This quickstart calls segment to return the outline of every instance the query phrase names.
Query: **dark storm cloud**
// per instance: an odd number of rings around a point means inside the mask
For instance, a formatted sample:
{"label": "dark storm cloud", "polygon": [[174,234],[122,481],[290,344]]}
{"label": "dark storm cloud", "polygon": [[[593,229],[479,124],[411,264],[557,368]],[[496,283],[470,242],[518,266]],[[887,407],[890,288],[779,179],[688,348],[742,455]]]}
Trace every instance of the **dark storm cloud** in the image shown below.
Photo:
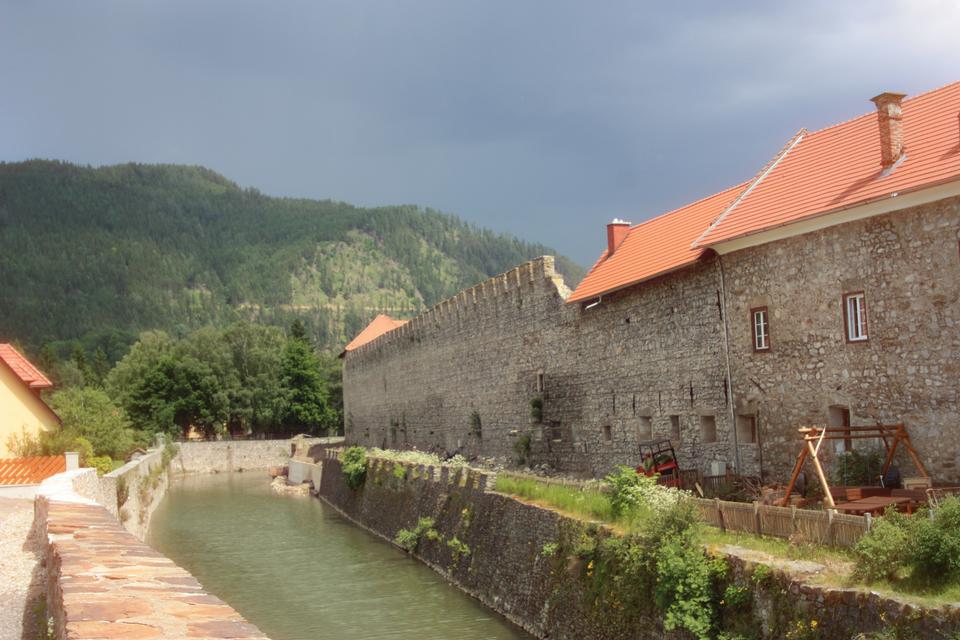
{"label": "dark storm cloud", "polygon": [[53,157],[94,164],[134,161],[203,164],[266,193],[340,199],[360,204],[415,203],[452,211],[481,224],[553,245],[586,264],[602,247],[602,225],[614,216],[640,220],[750,177],[799,127],[818,128],[869,110],[868,98],[883,90],[922,91],[960,78],[960,12],[953,1],[759,3],[511,2],[237,2],[233,0],[132,2],[37,2],[0,0],[0,50],[4,98],[0,113],[1,158]]}

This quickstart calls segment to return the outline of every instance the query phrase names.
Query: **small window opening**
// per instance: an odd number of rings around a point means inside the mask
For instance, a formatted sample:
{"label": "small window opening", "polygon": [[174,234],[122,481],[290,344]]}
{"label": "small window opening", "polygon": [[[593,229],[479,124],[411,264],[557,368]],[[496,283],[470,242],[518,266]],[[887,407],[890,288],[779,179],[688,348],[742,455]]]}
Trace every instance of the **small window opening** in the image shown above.
{"label": "small window opening", "polygon": [[705,415],[700,417],[702,442],[707,443],[715,443],[717,439],[716,420],[714,416],[710,415]]}
{"label": "small window opening", "polygon": [[681,440],[681,436],[680,415],[670,415],[670,423],[671,429],[670,434],[671,440],[678,442]]}
{"label": "small window opening", "polygon": [[864,292],[854,292],[843,296],[844,306],[845,335],[848,342],[866,341],[868,338],[867,313]]}
{"label": "small window opening", "polygon": [[538,372],[536,378],[536,392],[541,394],[544,390],[544,372]]}
{"label": "small window opening", "polygon": [[770,347],[770,338],[769,319],[767,306],[751,310],[752,320],[753,344],[754,351],[767,351]]}
{"label": "small window opening", "polygon": [[638,420],[638,438],[640,442],[648,441],[653,439],[653,431],[652,416],[640,416]]}
{"label": "small window opening", "polygon": [[740,444],[757,443],[756,415],[737,415],[737,430],[738,440]]}
{"label": "small window opening", "polygon": [[604,425],[602,428],[602,432],[604,441],[608,443],[612,441],[612,429],[611,425]]}

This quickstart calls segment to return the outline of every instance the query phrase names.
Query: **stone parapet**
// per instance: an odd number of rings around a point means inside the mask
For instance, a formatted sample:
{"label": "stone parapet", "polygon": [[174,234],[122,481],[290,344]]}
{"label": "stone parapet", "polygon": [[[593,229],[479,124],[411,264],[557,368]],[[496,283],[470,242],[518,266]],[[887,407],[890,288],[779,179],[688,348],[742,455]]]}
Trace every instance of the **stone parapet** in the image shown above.
{"label": "stone parapet", "polygon": [[46,541],[44,554],[47,570],[46,603],[54,638],[77,640],[112,638],[146,639],[185,638],[205,639],[238,638],[267,640],[265,635],[220,599],[206,592],[193,576],[122,528],[111,513],[94,501],[73,492],[74,481],[82,482],[82,473],[69,472],[42,487],[35,503],[35,526]]}

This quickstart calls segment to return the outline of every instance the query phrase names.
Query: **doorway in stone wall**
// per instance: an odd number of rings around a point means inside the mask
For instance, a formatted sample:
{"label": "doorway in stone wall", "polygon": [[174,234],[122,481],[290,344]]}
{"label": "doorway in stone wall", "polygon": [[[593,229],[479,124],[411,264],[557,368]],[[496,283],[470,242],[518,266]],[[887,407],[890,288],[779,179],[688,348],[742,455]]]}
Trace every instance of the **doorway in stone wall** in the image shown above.
{"label": "doorway in stone wall", "polygon": [[[851,427],[850,411],[848,407],[841,405],[831,405],[828,409],[828,423],[829,427],[847,428]],[[833,442],[835,453],[840,454],[853,450],[853,442],[851,438],[846,437],[841,440],[837,440]],[[849,436],[850,433],[848,429],[845,435]]]}

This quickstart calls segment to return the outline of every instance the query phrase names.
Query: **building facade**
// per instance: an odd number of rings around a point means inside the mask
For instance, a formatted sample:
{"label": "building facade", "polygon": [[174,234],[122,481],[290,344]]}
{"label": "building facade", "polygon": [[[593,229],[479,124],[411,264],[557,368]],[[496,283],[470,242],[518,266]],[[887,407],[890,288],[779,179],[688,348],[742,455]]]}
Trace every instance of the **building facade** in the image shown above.
{"label": "building facade", "polygon": [[37,439],[41,432],[59,429],[60,419],[46,404],[40,396],[40,391],[52,387],[50,381],[10,344],[0,344],[0,458],[9,458],[18,455],[11,448],[14,439],[26,437]]}
{"label": "building facade", "polygon": [[[423,449],[453,454],[522,458],[584,475],[602,475],[617,463],[637,464],[639,442],[664,437],[672,441],[684,466],[715,476],[727,469],[783,481],[799,450],[798,427],[904,423],[934,479],[959,481],[960,301],[960,82],[905,101],[900,94],[877,95],[875,112],[817,132],[799,131],[754,179],[633,227],[618,220],[607,226],[607,248],[576,291],[570,292],[544,257],[455,296],[405,324],[381,322],[344,351],[345,431],[349,441],[367,445]],[[839,449],[863,444],[838,441]]]}

